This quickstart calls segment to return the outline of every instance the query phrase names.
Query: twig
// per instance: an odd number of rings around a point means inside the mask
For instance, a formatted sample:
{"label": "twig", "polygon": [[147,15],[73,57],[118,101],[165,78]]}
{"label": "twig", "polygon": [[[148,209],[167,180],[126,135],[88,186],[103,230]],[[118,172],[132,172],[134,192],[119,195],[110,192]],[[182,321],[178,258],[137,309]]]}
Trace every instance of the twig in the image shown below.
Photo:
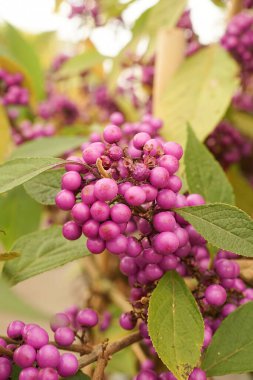
{"label": "twig", "polygon": [[[133,344],[141,340],[142,338],[139,332],[138,332],[127,336],[117,341],[113,342],[109,344],[104,352],[104,356],[109,358],[112,355]],[[104,345],[103,343],[94,347],[93,351],[89,354],[79,359],[79,368],[83,368],[92,363],[93,363],[98,360],[99,357],[103,351]]]}
{"label": "twig", "polygon": [[13,352],[11,350],[7,349],[2,346],[0,346],[0,355],[3,355],[8,356],[12,358],[13,356]]}
{"label": "twig", "polygon": [[108,344],[108,341],[106,341],[103,345],[102,351],[98,358],[96,367],[92,377],[92,380],[99,380],[104,379],[104,372],[109,359],[108,354],[107,356],[105,352]]}
{"label": "twig", "polygon": [[63,347],[65,346],[61,346],[56,343],[52,341],[48,343],[52,345],[53,345],[59,349],[62,350],[66,351],[70,351],[80,353],[80,355],[89,354],[92,352],[92,348],[83,345],[73,344],[69,346]]}

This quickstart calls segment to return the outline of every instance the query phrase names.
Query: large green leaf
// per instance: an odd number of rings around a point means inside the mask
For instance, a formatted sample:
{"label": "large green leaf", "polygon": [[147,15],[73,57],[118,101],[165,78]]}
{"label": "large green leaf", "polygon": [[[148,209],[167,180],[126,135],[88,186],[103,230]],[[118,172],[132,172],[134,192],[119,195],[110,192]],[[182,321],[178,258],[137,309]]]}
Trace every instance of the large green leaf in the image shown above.
{"label": "large green leaf", "polygon": [[36,94],[38,99],[42,99],[44,96],[44,80],[43,73],[39,59],[38,55],[31,45],[15,27],[7,23],[4,32],[5,42],[12,57],[16,61],[21,64],[24,68],[29,74],[32,81],[34,91]]}
{"label": "large green leaf", "polygon": [[170,81],[157,108],[157,116],[161,117],[165,123],[163,133],[166,138],[181,143],[184,147],[186,140],[186,128],[188,122],[201,142],[204,140],[216,126],[224,114],[229,105],[231,99],[237,86],[238,82],[236,78],[237,66],[234,60],[218,45],[214,45],[201,50],[183,62],[174,76]]}
{"label": "large green leaf", "polygon": [[248,257],[253,257],[253,220],[243,211],[233,206],[220,203],[214,203],[216,204],[211,204],[193,207],[188,207],[177,209],[175,211],[193,225],[194,228],[209,242],[216,247],[236,253],[236,254]]}
{"label": "large green leaf", "polygon": [[65,171],[64,169],[56,169],[54,170],[48,171],[40,174],[34,178],[24,184],[24,187],[27,193],[35,200],[39,203],[46,205],[55,205],[55,197],[61,189],[61,179]]}
{"label": "large green leaf", "polygon": [[83,72],[94,67],[95,65],[100,64],[101,64],[106,57],[103,56],[94,49],[90,49],[85,52],[81,54],[75,56],[64,63],[58,72],[58,75],[61,77],[78,75]]}
{"label": "large green leaf", "polygon": [[74,136],[76,137],[70,136],[58,136],[56,137],[50,137],[42,138],[22,144],[21,146],[14,150],[11,156],[11,159],[25,157],[40,157],[59,156],[66,152],[66,151],[80,147],[84,141],[84,137]]}
{"label": "large green leaf", "polygon": [[16,187],[26,182],[32,178],[45,171],[49,169],[60,165],[64,163],[65,161],[58,158],[48,157],[43,157],[37,158],[31,157],[33,158],[20,158],[8,161],[0,166],[0,193],[3,193]]}
{"label": "large green leaf", "polygon": [[151,296],[148,313],[148,327],[150,336],[153,344],[158,354],[161,359],[178,380],[187,380],[189,375],[197,364],[201,354],[201,349],[204,337],[204,325],[202,317],[194,298],[180,275],[173,271],[165,274],[158,284]]}
{"label": "large green leaf", "polygon": [[12,314],[19,318],[20,316],[24,317],[40,319],[45,318],[44,314],[41,312],[36,310],[31,306],[29,305],[15,294],[9,287],[5,281],[0,277],[0,309],[1,315],[4,313]]}
{"label": "large green leaf", "polygon": [[6,249],[9,249],[16,239],[23,235],[34,231],[38,229],[40,221],[42,209],[40,205],[28,196],[22,187],[17,188],[8,193],[0,195],[0,226],[6,233],[0,235],[0,240],[4,245]]}
{"label": "large green leaf", "polygon": [[88,255],[87,249],[85,247],[85,242],[83,238],[73,241],[66,240],[62,235],[61,227],[56,226],[45,230],[39,231],[23,236],[16,241],[12,247],[13,251],[21,252],[21,256],[5,264],[3,273],[12,285],[39,274],[61,266],[69,262],[79,259]]}
{"label": "large green leaf", "polygon": [[253,370],[253,363],[252,359],[253,355],[253,302],[249,302],[239,308],[228,316],[222,323],[214,335],[211,343],[208,348],[201,367],[206,371],[208,377],[226,375],[226,374],[252,372]]}
{"label": "large green leaf", "polygon": [[218,202],[222,202],[230,204],[234,204],[235,201],[232,187],[227,178],[222,168],[204,145],[200,142],[199,142],[191,128],[189,126],[188,131],[188,135],[186,148],[184,158],[185,168],[188,186],[191,193],[198,193],[202,195],[207,203]]}

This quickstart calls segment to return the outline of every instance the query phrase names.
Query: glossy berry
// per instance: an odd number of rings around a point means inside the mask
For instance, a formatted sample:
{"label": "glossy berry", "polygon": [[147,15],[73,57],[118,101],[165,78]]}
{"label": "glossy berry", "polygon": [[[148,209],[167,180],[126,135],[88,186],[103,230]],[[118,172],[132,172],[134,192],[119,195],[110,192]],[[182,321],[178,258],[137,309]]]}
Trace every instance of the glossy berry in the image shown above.
{"label": "glossy berry", "polygon": [[130,312],[126,312],[126,313],[121,314],[119,321],[121,327],[126,330],[133,330],[135,328],[137,321],[137,320],[134,315]]}
{"label": "glossy berry", "polygon": [[58,380],[59,378],[58,371],[52,368],[45,368],[40,370],[38,376],[38,380]]}
{"label": "glossy berry", "polygon": [[36,352],[33,346],[32,346],[28,344],[24,344],[16,349],[14,353],[13,359],[14,361],[19,367],[24,368],[31,367],[33,364],[36,358]]}
{"label": "glossy berry", "polygon": [[20,339],[22,336],[23,330],[25,326],[25,324],[21,321],[14,321],[10,323],[7,329],[7,334],[9,338],[16,339]]}
{"label": "glossy berry", "polygon": [[11,374],[12,368],[11,361],[8,359],[4,357],[0,357],[0,379],[3,380],[8,380]]}
{"label": "glossy berry", "polygon": [[38,352],[37,351],[37,355],[36,359],[39,366],[39,367],[43,368],[52,367],[50,368],[55,368],[58,366],[60,358],[60,354],[58,350],[55,346],[49,344],[40,348]]}
{"label": "glossy berry", "polygon": [[75,340],[75,336],[73,331],[71,328],[67,327],[59,327],[55,332],[54,339],[55,337],[55,342],[61,346],[67,346],[71,345],[74,341]]}
{"label": "glossy berry", "polygon": [[64,377],[73,376],[77,373],[78,369],[78,361],[76,357],[73,354],[69,353],[64,353],[60,358],[59,364],[57,369],[60,376]]}
{"label": "glossy berry", "polygon": [[225,289],[222,286],[218,285],[212,285],[208,286],[205,292],[205,296],[207,303],[213,306],[220,306],[224,304],[226,300],[227,296]]}
{"label": "glossy berry", "polygon": [[30,345],[36,349],[40,349],[43,346],[49,343],[49,337],[46,331],[43,329],[39,327],[32,327],[27,333],[25,337],[25,340],[28,345]]}
{"label": "glossy berry", "polygon": [[[33,367],[29,367],[22,370],[19,375],[19,380],[38,380],[39,369]],[[0,377],[1,379],[1,375]]]}
{"label": "glossy berry", "polygon": [[82,326],[89,327],[93,327],[97,325],[98,321],[98,316],[96,312],[94,310],[87,308],[88,309],[80,310],[77,316],[77,322]]}

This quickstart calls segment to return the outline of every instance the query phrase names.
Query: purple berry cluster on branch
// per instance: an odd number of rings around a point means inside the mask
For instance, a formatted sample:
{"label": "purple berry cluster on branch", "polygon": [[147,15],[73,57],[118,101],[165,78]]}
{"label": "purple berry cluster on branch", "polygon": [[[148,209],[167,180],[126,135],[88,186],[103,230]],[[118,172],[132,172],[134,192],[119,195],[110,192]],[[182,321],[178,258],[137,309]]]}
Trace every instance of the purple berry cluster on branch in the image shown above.
{"label": "purple berry cluster on branch", "polygon": [[[51,329],[54,334],[54,341],[50,343],[48,332],[36,324],[26,324],[21,321],[14,321],[9,324],[6,338],[0,338],[0,380],[7,380],[10,378],[14,364],[20,368],[19,380],[57,380],[61,377],[66,378],[73,376],[77,373],[79,366],[76,356],[72,353],[68,352],[61,354],[59,350],[75,351],[81,354],[91,352],[92,348],[88,343],[90,329],[94,327],[98,324],[98,314],[93,310],[88,308],[84,309],[79,309],[75,305],[64,312],[58,313],[52,318],[50,325]],[[80,340],[79,351],[73,344],[76,340]]]}
{"label": "purple berry cluster on branch", "polygon": [[24,79],[22,73],[11,73],[1,68],[0,73],[0,101],[2,105],[7,106],[23,106],[28,104],[29,100],[29,93],[28,89],[23,86]]}

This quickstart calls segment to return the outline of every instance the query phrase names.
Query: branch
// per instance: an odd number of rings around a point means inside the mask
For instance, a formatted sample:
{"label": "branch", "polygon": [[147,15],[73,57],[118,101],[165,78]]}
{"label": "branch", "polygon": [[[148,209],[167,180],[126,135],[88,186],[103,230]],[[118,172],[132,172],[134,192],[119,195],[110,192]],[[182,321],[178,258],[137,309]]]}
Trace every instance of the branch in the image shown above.
{"label": "branch", "polygon": [[8,356],[12,358],[13,356],[13,352],[11,350],[7,349],[2,346],[0,346],[0,355],[3,355]]}
{"label": "branch", "polygon": [[51,341],[48,343],[56,347],[61,350],[68,351],[76,352],[80,354],[80,355],[89,354],[92,352],[92,348],[88,347],[83,345],[73,344],[69,346],[64,347],[59,345],[53,341]]}
{"label": "branch", "polygon": [[[104,359],[108,358],[112,355],[133,344],[141,340],[142,338],[139,332],[137,332],[123,338],[120,340],[110,343],[104,351]],[[90,354],[86,355],[79,360],[79,368],[81,368],[85,367],[90,364],[96,362],[102,353],[103,353],[104,345],[103,343],[94,347],[94,349]]]}

